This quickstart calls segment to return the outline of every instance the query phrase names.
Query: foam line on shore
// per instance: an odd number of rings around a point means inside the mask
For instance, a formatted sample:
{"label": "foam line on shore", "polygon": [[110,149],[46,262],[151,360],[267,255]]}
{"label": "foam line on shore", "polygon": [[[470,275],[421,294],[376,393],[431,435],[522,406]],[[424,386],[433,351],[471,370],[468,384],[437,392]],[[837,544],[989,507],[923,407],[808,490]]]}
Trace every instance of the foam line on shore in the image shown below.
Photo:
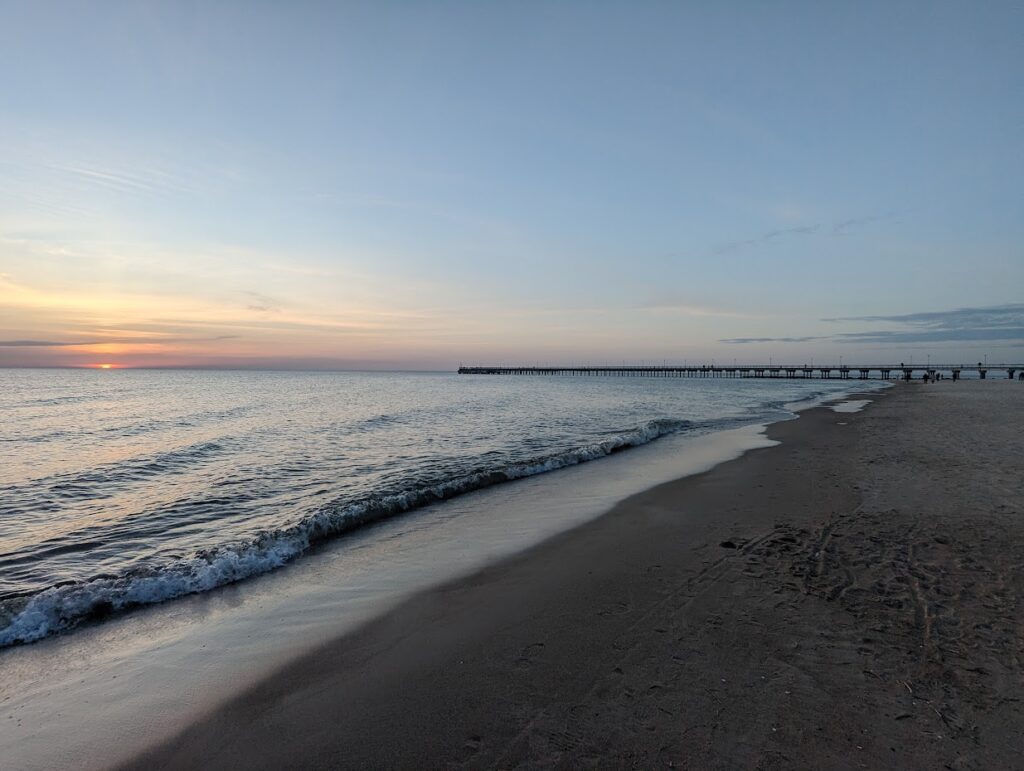
{"label": "foam line on shore", "polygon": [[[23,719],[48,728],[19,743],[18,764],[45,768],[71,749],[91,767],[109,767],[142,750],[142,745],[169,735],[251,682],[254,673],[272,671],[297,654],[355,630],[420,592],[476,573],[501,560],[515,557],[600,517],[623,499],[664,484],[701,474],[754,450],[778,444],[766,436],[765,425],[795,417],[776,408],[768,419],[675,434],[626,453],[616,453],[599,464],[582,463],[557,475],[543,475],[506,487],[494,487],[447,502],[409,518],[397,517],[380,525],[385,539],[368,532],[352,543],[334,543],[280,571],[221,590],[192,596],[164,608],[151,606],[46,642],[2,650],[10,675],[11,709],[18,709]],[[131,694],[122,689],[131,671]],[[823,393],[818,404],[837,396]],[[144,699],[132,699],[135,692],[146,693]]]}
{"label": "foam line on shore", "polygon": [[[652,420],[593,443],[519,463],[480,468],[468,474],[421,484],[356,501],[328,505],[291,525],[262,533],[249,541],[211,549],[166,565],[144,567],[120,576],[108,576],[51,587],[28,597],[8,598],[0,606],[0,647],[32,642],[76,626],[85,621],[99,619],[120,611],[207,591],[275,570],[304,554],[315,545],[372,523],[491,486],[583,464],[681,432],[705,432],[751,423],[750,417],[697,423],[676,419]],[[786,411],[795,412],[794,405],[763,405],[766,412],[757,423],[768,424],[767,414],[780,410],[776,417],[783,419]],[[836,399],[836,393],[819,392],[800,404],[799,409],[821,404],[824,399]]]}
{"label": "foam line on shore", "polygon": [[113,612],[206,591],[279,568],[309,550],[314,545],[376,521],[483,488],[592,461],[629,448],[644,445],[666,435],[695,428],[688,420],[651,420],[632,429],[565,452],[539,457],[531,461],[480,469],[472,473],[342,505],[330,505],[288,527],[264,533],[249,542],[221,547],[160,567],[145,568],[129,574],[52,587],[28,598],[8,599],[8,624],[0,630],[0,647],[31,642]]}

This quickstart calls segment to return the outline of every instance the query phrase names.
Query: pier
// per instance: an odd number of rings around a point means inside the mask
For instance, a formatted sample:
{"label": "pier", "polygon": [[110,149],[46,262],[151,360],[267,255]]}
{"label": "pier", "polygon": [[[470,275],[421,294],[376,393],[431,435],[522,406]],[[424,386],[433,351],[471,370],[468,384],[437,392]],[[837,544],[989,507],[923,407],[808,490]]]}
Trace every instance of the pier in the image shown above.
{"label": "pier", "polygon": [[958,381],[964,373],[974,374],[978,379],[1001,376],[1012,380],[1024,372],[1024,365],[994,364],[979,363],[975,365],[955,364],[918,364],[806,365],[770,364],[724,366],[720,365],[648,366],[531,366],[459,366],[458,373],[462,375],[577,376],[648,377],[677,378],[728,378],[906,380],[922,379],[925,375],[934,380],[938,374]]}

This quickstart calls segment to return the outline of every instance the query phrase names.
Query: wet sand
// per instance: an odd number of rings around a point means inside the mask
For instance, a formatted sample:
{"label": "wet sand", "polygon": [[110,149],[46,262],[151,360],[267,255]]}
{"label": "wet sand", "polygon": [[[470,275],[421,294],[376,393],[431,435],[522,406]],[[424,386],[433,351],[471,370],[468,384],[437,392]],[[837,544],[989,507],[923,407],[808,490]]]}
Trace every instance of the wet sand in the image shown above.
{"label": "wet sand", "polygon": [[1021,600],[1024,595],[1024,386],[999,381],[900,385],[859,413],[807,410],[799,420],[770,426],[769,435],[784,443],[631,497],[604,516],[482,572],[417,596],[378,620],[291,663],[131,764],[137,768],[480,767],[675,766],[710,768],[1016,768],[1024,755],[1024,631]]}

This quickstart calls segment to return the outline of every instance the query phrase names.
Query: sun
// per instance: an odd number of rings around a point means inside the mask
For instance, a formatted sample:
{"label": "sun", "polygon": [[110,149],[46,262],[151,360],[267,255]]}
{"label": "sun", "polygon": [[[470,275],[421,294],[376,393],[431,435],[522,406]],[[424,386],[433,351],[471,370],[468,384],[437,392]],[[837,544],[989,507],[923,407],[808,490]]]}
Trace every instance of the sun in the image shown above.
{"label": "sun", "polygon": [[109,364],[103,364],[99,365],[101,369],[111,369],[113,365]]}

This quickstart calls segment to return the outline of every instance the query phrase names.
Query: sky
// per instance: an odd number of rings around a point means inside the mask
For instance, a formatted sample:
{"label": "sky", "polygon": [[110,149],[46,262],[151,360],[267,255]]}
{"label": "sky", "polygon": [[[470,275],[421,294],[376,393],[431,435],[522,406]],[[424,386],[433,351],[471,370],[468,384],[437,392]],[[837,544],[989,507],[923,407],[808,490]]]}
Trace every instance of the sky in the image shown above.
{"label": "sky", "polygon": [[1024,4],[1017,2],[364,2],[64,2],[0,0],[0,366],[447,369],[463,364],[827,361],[1024,361]]}

